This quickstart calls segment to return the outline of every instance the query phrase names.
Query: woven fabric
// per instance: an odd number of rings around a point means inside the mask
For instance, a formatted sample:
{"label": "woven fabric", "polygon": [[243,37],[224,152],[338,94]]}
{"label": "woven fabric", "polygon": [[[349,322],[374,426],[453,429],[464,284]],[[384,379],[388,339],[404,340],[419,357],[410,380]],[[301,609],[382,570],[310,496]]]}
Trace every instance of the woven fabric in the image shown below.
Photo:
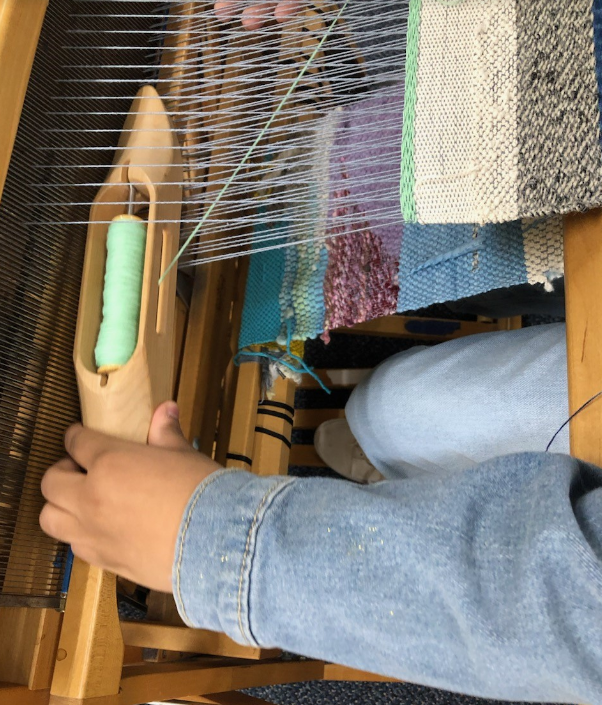
{"label": "woven fabric", "polygon": [[524,284],[552,284],[553,280],[563,275],[562,218],[553,218],[545,221],[490,224],[483,226],[463,224],[433,225],[405,224],[401,254],[398,312],[402,312],[424,308],[437,303],[451,302],[492,291]]}
{"label": "woven fabric", "polygon": [[[396,312],[398,296],[398,264],[402,233],[398,188],[400,171],[401,118],[403,109],[403,86],[395,84],[342,110],[336,110],[319,120],[307,147],[298,149],[279,160],[282,173],[295,174],[296,191],[289,196],[286,190],[267,195],[266,224],[256,231],[256,248],[262,248],[265,237],[277,229],[284,233],[287,245],[296,242],[296,246],[252,254],[239,348],[275,341],[284,346],[290,340],[304,340],[341,326],[349,326]],[[287,228],[286,222],[304,222],[303,228]]]}
{"label": "woven fabric", "polygon": [[543,220],[539,219],[533,221],[525,220],[522,224],[525,264],[527,275],[527,283],[536,284],[552,285],[554,280],[564,275],[564,233],[563,220],[561,216],[556,216]]}
{"label": "woven fabric", "polygon": [[602,129],[602,0],[594,0],[593,5],[594,27],[594,38],[596,69],[596,75],[598,84],[599,98],[600,124]]}
{"label": "woven fabric", "polygon": [[404,100],[402,143],[401,166],[401,182],[400,189],[402,214],[407,222],[414,222],[416,218],[416,205],[414,195],[415,171],[415,137],[418,67],[422,0],[414,0],[410,4],[410,11],[408,24],[405,93]]}
{"label": "woven fabric", "polygon": [[[602,53],[602,0],[596,0],[597,25],[592,22],[592,0],[577,0],[566,14],[566,0],[546,7],[542,0],[470,0],[450,5],[433,0],[411,0],[408,32],[405,92],[402,85],[391,85],[319,120],[305,146],[280,158],[284,176],[295,174],[296,191],[289,194],[284,187],[270,205],[269,232],[292,225],[287,240],[298,245],[252,263],[244,325],[244,344],[310,339],[328,331],[399,311],[415,309],[528,283],[550,285],[563,274],[562,219],[541,219],[538,214],[560,212],[572,206],[584,206],[583,191],[595,203],[599,136],[593,29]],[[403,210],[409,225],[403,226],[399,212],[399,183]],[[272,278],[269,288],[260,283],[270,269]],[[561,31],[562,42],[551,41]],[[260,297],[273,297],[269,305]],[[579,85],[571,93],[571,81]]]}
{"label": "woven fabric", "polygon": [[602,203],[602,155],[599,131],[599,96],[595,70],[592,0],[521,0],[518,4],[518,55],[520,71],[519,88],[521,99],[518,113],[521,138],[519,164],[519,194],[521,214],[535,216],[556,212],[562,213],[588,208]]}
{"label": "woven fabric", "polygon": [[399,311],[415,310],[434,304],[465,298],[495,289],[525,282],[527,277],[523,254],[521,223],[482,226],[458,224],[450,225],[431,225],[407,224],[404,229],[400,274]]}
{"label": "woven fabric", "polygon": [[[476,28],[478,48],[475,72],[477,76],[475,102],[479,107],[478,118],[475,122],[478,165],[475,182],[475,201],[479,212],[476,222],[510,221],[518,217],[516,192],[514,187],[518,176],[518,130],[517,121],[518,95],[516,79],[517,61],[516,4],[501,0],[485,3],[487,12]],[[497,90],[498,84],[505,87],[503,91]]]}
{"label": "woven fabric", "polygon": [[285,265],[279,295],[279,301],[282,320],[282,325],[280,333],[276,340],[281,345],[285,345],[289,337],[293,337],[295,326],[295,320],[293,304],[293,291],[298,265],[299,248],[295,246],[291,247],[287,247],[285,251]]}
{"label": "woven fabric", "polygon": [[[336,209],[342,206],[355,206],[368,218],[372,231],[382,242],[387,253],[397,260],[402,235],[401,218],[399,212],[398,184],[400,173],[400,146],[402,135],[402,117],[404,104],[403,85],[396,84],[379,91],[373,98],[362,100],[341,112],[331,154],[330,187],[331,208]],[[340,190],[347,190],[347,195],[343,198]]]}
{"label": "woven fabric", "polygon": [[[274,341],[279,337],[282,327],[282,316],[279,296],[285,270],[285,249],[275,249],[270,251],[257,252],[251,255],[247,280],[244,306],[239,339],[239,349],[258,344],[268,343]],[[262,236],[270,229],[265,224],[255,230],[257,239]],[[258,249],[261,245],[258,241],[253,247]],[[286,223],[279,223],[279,227],[286,228]],[[263,207],[263,211],[267,214],[267,208]]]}
{"label": "woven fabric", "polygon": [[329,174],[331,152],[340,118],[339,111],[335,111],[321,119],[307,159],[308,164],[304,202],[303,206],[308,223],[307,228],[296,236],[300,243],[296,248],[297,252],[293,255],[296,265],[295,276],[292,289],[292,310],[294,321],[292,336],[293,340],[304,340],[317,337],[324,330],[325,312],[324,290],[323,286],[328,260],[326,233],[328,212]]}
{"label": "woven fabric", "polygon": [[[270,163],[279,165],[280,173],[288,173],[295,183],[303,182],[304,186],[292,193],[282,186],[262,194],[264,201],[260,211],[265,217],[265,222],[254,230],[253,248],[247,282],[239,345],[239,349],[261,344],[276,342],[285,347],[290,340],[299,341],[317,337],[324,329],[325,310],[323,287],[328,257],[326,245],[326,226],[328,211],[330,152],[339,118],[336,110],[318,121],[308,136],[307,145],[282,155],[275,155]],[[268,242],[287,246],[261,252]],[[299,212],[304,222],[304,229],[293,228],[290,223],[299,221]],[[277,240],[265,240],[277,236]]]}
{"label": "woven fabric", "polygon": [[398,211],[398,188],[400,169],[401,118],[403,110],[403,89],[399,84],[382,90],[373,98],[361,101],[343,111],[331,153],[329,236],[329,261],[324,284],[326,309],[325,340],[330,329],[352,325],[395,312],[398,295],[398,261],[402,235],[402,226]]}
{"label": "woven fabric", "polygon": [[293,308],[295,322],[293,336],[293,340],[303,341],[309,338],[316,338],[324,329],[325,311],[323,283],[328,261],[328,251],[324,240],[319,241],[304,243],[298,246],[298,265],[293,290]]}
{"label": "woven fabric", "polygon": [[410,36],[417,38],[410,48],[417,60],[407,62],[406,93],[415,92],[413,110],[405,116],[401,185],[403,214],[407,221],[432,224],[502,222],[581,210],[602,204],[602,152],[600,146],[599,91],[596,74],[593,10],[592,0],[467,0],[453,6],[433,0],[412,0]]}
{"label": "woven fabric", "polygon": [[[333,226],[330,232],[334,236],[329,245],[329,261],[324,284],[325,297],[327,304],[324,340],[328,340],[328,331],[340,327],[350,327],[356,324],[394,313],[398,296],[398,262],[389,255],[384,246],[382,239],[375,235],[364,213],[356,209],[357,219],[351,227],[355,232],[346,235],[348,226]],[[342,209],[334,215],[348,215],[348,211]]]}
{"label": "woven fabric", "polygon": [[[421,13],[416,108],[414,132],[415,175],[414,190],[416,217],[419,222],[440,223],[452,222],[469,223],[481,221],[475,209],[477,203],[478,177],[485,165],[481,163],[481,157],[495,159],[495,152],[479,155],[479,122],[481,117],[477,105],[477,98],[483,91],[479,90],[481,56],[478,51],[479,39],[483,24],[503,0],[469,0],[451,8],[439,2],[423,0]],[[450,210],[455,214],[452,221],[448,216]]]}

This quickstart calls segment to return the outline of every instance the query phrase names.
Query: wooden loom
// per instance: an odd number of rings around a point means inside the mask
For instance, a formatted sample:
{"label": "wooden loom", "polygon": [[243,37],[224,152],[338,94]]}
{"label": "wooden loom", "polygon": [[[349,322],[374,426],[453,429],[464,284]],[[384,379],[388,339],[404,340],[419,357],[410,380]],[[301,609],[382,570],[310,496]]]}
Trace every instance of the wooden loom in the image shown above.
{"label": "wooden loom", "polygon": [[[231,692],[242,688],[307,680],[381,679],[316,661],[282,662],[277,652],[241,647],[222,635],[184,628],[174,614],[171,602],[154,595],[150,613],[159,623],[118,623],[112,578],[77,562],[64,616],[52,609],[22,607],[0,608],[0,705],[61,704],[127,705],[159,699],[178,698],[194,702],[251,705],[258,702]],[[290,453],[286,444],[255,429],[264,427],[290,440],[291,420],[256,415],[259,392],[259,369],[255,363],[247,363],[238,371],[231,362],[242,310],[245,263],[240,261],[213,263],[196,277],[190,311],[177,301],[175,308],[176,363],[172,368],[179,381],[179,400],[185,432],[221,462],[260,472],[286,472]],[[566,266],[570,404],[573,411],[600,390],[602,315],[598,310],[602,285],[598,273],[602,268],[601,213],[566,217]],[[0,82],[0,97],[5,108],[0,118],[0,196],[8,168],[46,4],[43,0],[0,0],[0,63],[6,69]],[[574,421],[570,432],[573,454],[602,466],[600,431],[602,406],[594,403]],[[366,326],[364,331],[380,334],[403,334],[409,321],[400,317]],[[295,392],[291,383],[282,381],[276,386],[277,401],[293,408]],[[147,414],[152,405],[170,394],[167,374],[158,382],[161,388],[147,405]],[[459,335],[491,329],[494,324],[465,324]],[[84,333],[78,338],[85,350],[79,364],[85,368],[90,352],[88,339]],[[171,180],[163,174],[135,180],[153,184]],[[186,52],[186,20],[178,19],[182,48]],[[298,413],[297,425],[314,426],[317,420]],[[153,649],[155,662],[143,662],[142,648]],[[221,100],[219,95],[203,96],[209,107]],[[174,660],[178,654],[203,654],[193,659]],[[172,350],[165,340],[162,355],[168,360]],[[208,167],[207,188],[212,190],[212,167]],[[166,331],[173,308],[165,314]],[[297,460],[304,450],[292,448]],[[427,326],[423,337],[434,339]],[[91,306],[98,308],[97,293]]]}

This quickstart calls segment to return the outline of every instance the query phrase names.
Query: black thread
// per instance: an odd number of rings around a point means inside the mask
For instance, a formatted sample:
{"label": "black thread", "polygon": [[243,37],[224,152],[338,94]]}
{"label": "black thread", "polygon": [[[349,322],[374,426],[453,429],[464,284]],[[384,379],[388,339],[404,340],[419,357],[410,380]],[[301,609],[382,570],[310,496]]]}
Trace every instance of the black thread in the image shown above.
{"label": "black thread", "polygon": [[550,441],[547,447],[545,452],[549,452],[552,445],[558,436],[567,425],[591,404],[595,401],[602,396],[602,390],[593,396],[568,418],[566,422],[562,425],[554,435]]}
{"label": "black thread", "polygon": [[229,460],[238,461],[242,462],[250,466],[252,466],[252,459],[249,458],[245,456],[233,453],[227,453],[227,454],[226,458]]}
{"label": "black thread", "polygon": [[259,416],[260,415],[264,415],[273,417],[278,418],[287,422],[292,426],[293,424],[293,420],[290,416],[278,412],[272,411],[265,409],[259,408],[257,412]]}
{"label": "black thread", "polygon": [[259,406],[268,406],[285,410],[291,414],[293,417],[295,412],[294,408],[284,403],[278,402],[264,401],[259,402]]}
{"label": "black thread", "polygon": [[281,441],[283,443],[290,449],[292,448],[291,442],[284,436],[268,429],[260,427],[256,427],[254,432],[262,433],[269,436]]}

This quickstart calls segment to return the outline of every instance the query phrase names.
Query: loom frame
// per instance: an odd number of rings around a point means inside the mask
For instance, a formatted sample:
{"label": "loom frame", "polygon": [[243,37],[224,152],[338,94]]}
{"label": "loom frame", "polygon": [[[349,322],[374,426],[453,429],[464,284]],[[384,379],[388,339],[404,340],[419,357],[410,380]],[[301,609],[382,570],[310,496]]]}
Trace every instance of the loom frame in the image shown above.
{"label": "loom frame", "polygon": [[[314,661],[287,663],[274,658],[276,653],[242,648],[225,637],[169,623],[177,620],[169,600],[154,599],[154,614],[165,619],[165,624],[139,626],[128,623],[122,631],[125,638],[124,671],[114,694],[84,689],[81,698],[49,697],[63,616],[52,609],[0,608],[0,703],[14,705],[63,705],[87,702],[94,705],[128,705],[156,698],[179,698],[218,705],[258,703],[252,699],[228,692],[236,689],[307,680],[389,680],[330,664]],[[252,469],[270,467],[284,473],[290,455],[282,442],[256,432],[259,366],[248,362],[238,371],[232,363],[241,311],[246,265],[241,261],[214,263],[196,279],[189,312],[178,302],[176,309],[177,349],[182,357],[176,371],[181,382],[179,398],[184,428],[190,438],[198,428],[208,429],[200,439],[200,448],[212,450],[214,431],[217,427],[215,457],[236,466],[225,458],[228,451],[253,458]],[[598,392],[602,355],[602,280],[598,273],[602,270],[602,210],[565,218],[565,247],[569,389],[571,412]],[[0,82],[0,197],[7,172],[35,51],[48,0],[0,0],[0,66],[7,67]],[[573,455],[602,466],[602,404],[591,404],[571,425],[571,447]],[[391,333],[391,325],[403,334],[403,322],[397,318],[363,326],[376,334]],[[279,381],[276,388],[277,399],[291,405],[295,393],[291,382]],[[175,652],[212,654],[192,661],[167,660]],[[159,650],[158,663],[141,663],[143,646]],[[290,432],[291,424],[270,420],[270,429],[283,435]],[[484,322],[479,328],[463,324],[460,332],[466,334],[498,327]],[[89,629],[96,616],[86,615],[76,629]],[[203,96],[209,106],[220,98],[216,95]],[[209,336],[213,342],[208,351],[206,342]],[[299,423],[316,423],[316,418]],[[198,402],[204,397],[208,404]]]}

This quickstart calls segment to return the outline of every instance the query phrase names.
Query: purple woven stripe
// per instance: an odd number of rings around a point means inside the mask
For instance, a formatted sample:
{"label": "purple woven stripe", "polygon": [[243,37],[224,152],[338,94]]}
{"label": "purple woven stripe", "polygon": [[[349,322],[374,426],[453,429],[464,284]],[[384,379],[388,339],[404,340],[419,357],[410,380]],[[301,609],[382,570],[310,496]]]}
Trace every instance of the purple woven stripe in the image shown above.
{"label": "purple woven stripe", "polygon": [[[348,200],[365,213],[374,234],[380,238],[387,252],[393,257],[398,258],[402,233],[402,221],[399,203],[399,193],[403,106],[403,86],[395,85],[382,90],[373,98],[359,102],[345,109],[331,154],[331,171],[332,195],[340,190],[343,180],[349,192]],[[339,166],[343,161],[346,165],[343,171]],[[337,202],[332,205],[337,208],[341,204]]]}
{"label": "purple woven stripe", "polygon": [[395,313],[399,288],[398,281],[398,264],[402,235],[402,220],[399,203],[400,159],[403,107],[403,87],[396,85],[383,90],[373,98],[358,102],[344,111],[331,153],[329,233],[333,238],[329,243],[329,261],[324,284],[326,311],[326,339],[330,330],[342,326],[349,326],[378,317]]}

